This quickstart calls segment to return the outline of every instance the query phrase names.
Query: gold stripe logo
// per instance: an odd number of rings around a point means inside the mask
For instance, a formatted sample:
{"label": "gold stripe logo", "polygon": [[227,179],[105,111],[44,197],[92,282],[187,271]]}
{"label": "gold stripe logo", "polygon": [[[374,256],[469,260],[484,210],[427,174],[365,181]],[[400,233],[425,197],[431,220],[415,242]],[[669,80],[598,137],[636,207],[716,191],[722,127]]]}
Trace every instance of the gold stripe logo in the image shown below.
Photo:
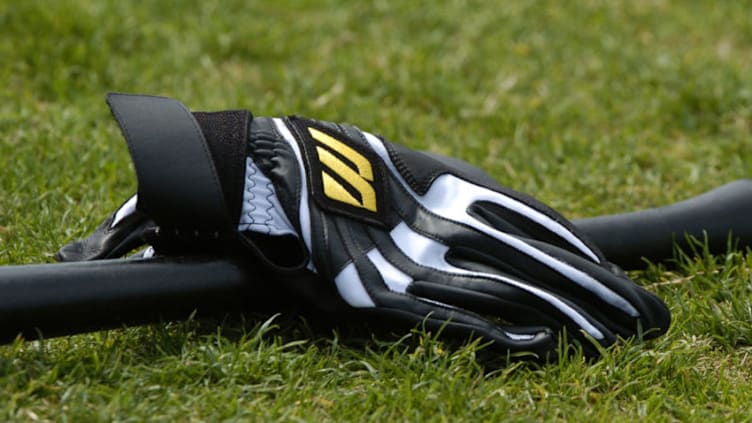
{"label": "gold stripe logo", "polygon": [[[374,178],[371,163],[362,155],[344,143],[314,128],[309,127],[308,131],[312,138],[322,145],[316,146],[319,161],[342,180],[348,183],[351,188],[359,194],[360,201],[326,170],[322,170],[322,181],[324,193],[330,199],[374,212],[377,212],[376,195],[372,183]],[[355,170],[330,151],[331,150],[346,158],[355,165]]]}

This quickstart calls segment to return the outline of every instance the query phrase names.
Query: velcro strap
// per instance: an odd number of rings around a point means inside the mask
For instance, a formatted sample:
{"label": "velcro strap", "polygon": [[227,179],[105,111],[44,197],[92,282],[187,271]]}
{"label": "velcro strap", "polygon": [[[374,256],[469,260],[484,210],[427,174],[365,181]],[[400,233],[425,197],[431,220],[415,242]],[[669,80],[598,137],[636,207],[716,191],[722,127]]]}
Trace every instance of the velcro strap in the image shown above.
{"label": "velcro strap", "polygon": [[160,226],[206,231],[225,231],[231,225],[219,178],[206,140],[195,118],[183,104],[173,99],[154,96],[114,93],[108,93],[107,102],[124,135],[135,167],[138,183],[138,209],[149,215]]}

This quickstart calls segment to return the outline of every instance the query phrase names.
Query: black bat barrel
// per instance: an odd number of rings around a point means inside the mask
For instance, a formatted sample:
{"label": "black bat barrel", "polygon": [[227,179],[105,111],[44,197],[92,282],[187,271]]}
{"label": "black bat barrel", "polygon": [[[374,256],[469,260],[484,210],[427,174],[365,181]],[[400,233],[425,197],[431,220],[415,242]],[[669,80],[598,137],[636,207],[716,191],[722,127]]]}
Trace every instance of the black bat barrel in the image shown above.
{"label": "black bat barrel", "polygon": [[253,285],[261,276],[250,262],[232,258],[202,257],[173,257],[129,260],[106,260],[86,262],[13,266],[0,266],[0,342],[8,342],[20,334],[27,339],[71,334],[121,326],[125,324],[139,324],[185,318],[195,311],[202,315],[209,313],[237,311],[263,305],[267,296],[262,284]]}
{"label": "black bat barrel", "polygon": [[582,219],[574,222],[576,227],[586,233],[595,244],[601,249],[609,260],[627,269],[637,269],[646,267],[643,257],[655,263],[672,259],[675,244],[686,252],[691,247],[685,235],[689,235],[701,241],[707,240],[710,252],[716,254],[725,253],[730,239],[740,248],[752,246],[752,180],[737,180],[708,192],[678,203],[662,207],[635,212]]}

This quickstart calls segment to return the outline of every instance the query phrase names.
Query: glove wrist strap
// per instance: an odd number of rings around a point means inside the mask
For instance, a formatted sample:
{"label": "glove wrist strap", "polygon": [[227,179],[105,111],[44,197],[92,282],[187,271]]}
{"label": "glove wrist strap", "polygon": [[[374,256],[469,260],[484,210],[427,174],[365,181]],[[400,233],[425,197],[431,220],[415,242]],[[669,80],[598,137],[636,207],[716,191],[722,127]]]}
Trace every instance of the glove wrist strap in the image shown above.
{"label": "glove wrist strap", "polygon": [[132,157],[138,180],[138,209],[150,215],[158,225],[204,232],[225,232],[230,226],[230,219],[219,178],[208,145],[199,125],[184,105],[173,99],[152,96],[111,93],[107,95],[107,102],[122,131]]}

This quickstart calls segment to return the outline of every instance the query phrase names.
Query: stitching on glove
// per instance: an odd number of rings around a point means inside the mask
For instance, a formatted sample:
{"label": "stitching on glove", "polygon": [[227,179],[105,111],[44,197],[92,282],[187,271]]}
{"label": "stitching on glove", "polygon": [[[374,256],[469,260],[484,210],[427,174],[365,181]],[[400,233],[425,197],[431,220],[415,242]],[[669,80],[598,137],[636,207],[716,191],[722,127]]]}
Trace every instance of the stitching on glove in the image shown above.
{"label": "stitching on glove", "polygon": [[[434,273],[451,278],[463,277],[469,279],[494,282],[495,283],[506,283],[501,281],[485,276],[486,272],[474,272],[478,274],[466,274],[450,272],[445,270],[428,266],[414,261],[407,256],[405,254],[394,242],[391,237],[387,234],[386,238],[392,243],[394,249],[404,256],[404,259],[408,261],[417,268],[425,270],[429,272]],[[388,254],[384,254],[380,248],[379,250],[384,258],[398,269],[408,274],[399,266],[394,261],[390,259]],[[379,242],[372,234],[370,227],[368,236],[374,241],[374,243],[378,246]],[[468,270],[454,265],[453,265],[444,258],[445,263],[446,262],[451,266],[466,272]],[[525,281],[524,279],[518,278],[513,278],[519,281]],[[509,277],[506,273],[502,277]],[[416,232],[423,234],[416,230]]]}
{"label": "stitching on glove", "polygon": [[459,177],[456,173],[451,171],[452,169],[446,167],[441,163],[431,158],[437,167],[424,178],[419,181],[410,168],[411,166],[407,164],[391,142],[387,140],[382,136],[374,135],[384,146],[387,151],[388,155],[395,167],[408,185],[415,190],[418,195],[424,195],[430,188],[436,178],[444,174],[452,174]]}
{"label": "stitching on glove", "polygon": [[[297,178],[297,185],[295,195],[296,210],[300,210],[302,199],[302,189],[308,189],[308,187],[303,187],[303,181],[301,178]],[[283,123],[297,141],[297,128],[289,121],[289,117],[285,118],[282,118],[282,125]],[[285,138],[273,123],[272,127],[274,132],[276,133],[278,137],[277,142],[288,142]],[[304,165],[307,164],[305,154],[301,154]],[[301,169],[300,172],[305,172],[305,169]],[[307,181],[310,178],[306,178]]]}
{"label": "stitching on glove", "polygon": [[249,221],[250,226],[254,223],[253,214],[256,208],[256,207],[253,201],[255,199],[255,195],[252,189],[255,187],[256,183],[253,177],[256,173],[256,169],[250,165],[245,172],[247,172],[246,179],[246,192],[249,197],[246,202],[250,207],[246,215]]}
{"label": "stitching on glove", "polygon": [[[354,251],[361,257],[365,257],[365,252],[358,246],[356,242],[351,242],[352,236],[351,234],[352,230],[347,224],[343,224],[340,219],[336,219],[334,226],[340,239],[344,245],[351,262],[355,265],[356,272],[358,272],[358,268],[355,256],[351,253]],[[360,276],[361,284],[368,294],[372,301],[376,294],[376,293],[370,285]],[[341,270],[337,271],[339,272],[333,274],[332,277],[338,275]],[[384,288],[388,290],[388,288],[384,282]],[[348,264],[350,263],[345,263],[343,270]],[[344,236],[346,230],[348,236]]]}
{"label": "stitching on glove", "polygon": [[[411,229],[431,239],[444,245],[446,245],[446,241],[435,234],[430,233],[414,227],[407,223],[405,216],[409,214],[403,207],[402,203],[398,201],[395,201],[391,203],[393,207],[397,212],[401,221],[405,222]],[[452,220],[437,214],[429,209],[425,208],[422,204],[416,202],[415,206],[433,218],[440,221],[460,226],[470,231],[479,233],[487,237],[488,235],[462,222]],[[410,194],[404,186],[397,181],[394,185],[406,196],[411,199]]]}
{"label": "stitching on glove", "polygon": [[426,191],[427,187],[420,186],[417,180],[409,168],[404,162],[400,156],[395,153],[391,147],[391,144],[382,137],[378,136],[378,137],[386,148],[389,153],[389,156],[398,171],[404,178],[406,183],[412,187],[416,187],[418,192],[421,193]]}
{"label": "stitching on glove", "polygon": [[266,210],[268,217],[265,222],[266,225],[269,226],[269,224],[274,222],[274,220],[271,212],[275,209],[272,202],[274,197],[274,192],[272,184],[270,180],[265,187],[269,190],[269,194],[265,197],[269,203],[269,205]]}

